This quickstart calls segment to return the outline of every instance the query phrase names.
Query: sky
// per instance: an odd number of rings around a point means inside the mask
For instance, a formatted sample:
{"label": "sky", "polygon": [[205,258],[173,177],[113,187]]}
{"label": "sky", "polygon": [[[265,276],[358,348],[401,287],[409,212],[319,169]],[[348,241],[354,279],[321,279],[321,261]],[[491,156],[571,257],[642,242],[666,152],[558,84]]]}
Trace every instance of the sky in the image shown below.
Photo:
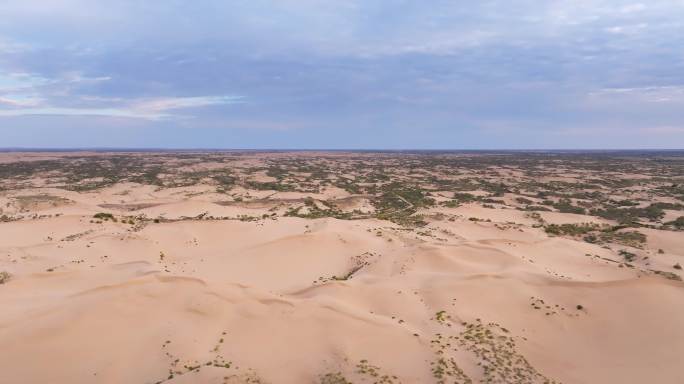
{"label": "sky", "polygon": [[109,1],[91,0],[4,0],[0,2],[0,147],[58,148],[62,147],[320,149],[565,149],[684,148],[684,0],[651,0],[644,2],[613,0],[504,0],[498,1],[392,0],[222,0]]}

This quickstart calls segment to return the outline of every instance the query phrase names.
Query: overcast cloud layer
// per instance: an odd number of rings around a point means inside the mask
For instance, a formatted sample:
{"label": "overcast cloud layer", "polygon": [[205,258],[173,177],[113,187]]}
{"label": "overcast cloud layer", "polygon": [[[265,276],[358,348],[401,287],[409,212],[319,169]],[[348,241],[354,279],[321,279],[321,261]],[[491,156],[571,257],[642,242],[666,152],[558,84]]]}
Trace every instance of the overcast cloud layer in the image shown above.
{"label": "overcast cloud layer", "polygon": [[344,148],[684,148],[684,1],[652,0],[644,3],[614,0],[528,1],[290,0],[185,1],[9,0],[0,3],[0,147]]}

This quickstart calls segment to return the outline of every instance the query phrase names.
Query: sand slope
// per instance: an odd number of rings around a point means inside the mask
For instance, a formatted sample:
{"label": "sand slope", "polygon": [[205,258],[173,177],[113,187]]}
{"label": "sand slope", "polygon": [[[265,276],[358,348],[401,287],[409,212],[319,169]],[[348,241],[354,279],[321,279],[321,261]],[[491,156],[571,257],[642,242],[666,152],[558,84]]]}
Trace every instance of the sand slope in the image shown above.
{"label": "sand slope", "polygon": [[[14,279],[1,287],[0,339],[5,347],[0,352],[3,376],[15,383],[56,382],[146,383],[169,379],[168,369],[218,360],[232,363],[230,368],[205,367],[198,373],[174,374],[173,382],[186,382],[188,374],[203,382],[223,382],[225,377],[258,377],[266,382],[290,383],[313,382],[327,372],[345,372],[350,379],[357,375],[354,365],[364,359],[406,382],[431,382],[433,378],[429,362],[436,358],[430,342],[436,333],[458,333],[462,321],[471,322],[478,318],[501,324],[518,337],[517,348],[541,374],[557,380],[574,383],[650,381],[676,383],[684,379],[674,368],[684,352],[684,310],[675,304],[682,298],[682,284],[602,263],[584,255],[586,244],[511,231],[489,240],[472,222],[450,223],[450,230],[468,237],[439,242],[412,238],[382,222],[286,219],[258,224],[229,221],[162,223],[133,234],[125,233],[120,224],[89,225],[69,215],[40,222],[2,224],[4,265],[11,267]],[[354,257],[366,253],[366,264],[347,281],[329,280],[354,268]],[[69,231],[87,234],[73,241],[40,241],[46,236],[65,237]],[[434,321],[435,313],[444,310],[450,315],[450,327]],[[551,308],[533,309],[531,298],[544,300]],[[473,378],[482,377],[476,366],[462,367]]]}

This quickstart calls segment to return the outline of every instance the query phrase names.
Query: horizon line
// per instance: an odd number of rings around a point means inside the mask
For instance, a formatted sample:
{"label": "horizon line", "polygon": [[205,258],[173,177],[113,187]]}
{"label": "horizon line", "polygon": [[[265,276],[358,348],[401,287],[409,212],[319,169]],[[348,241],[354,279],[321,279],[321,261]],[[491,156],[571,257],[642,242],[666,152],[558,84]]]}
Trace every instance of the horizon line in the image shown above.
{"label": "horizon line", "polygon": [[661,152],[673,152],[684,151],[684,148],[235,148],[187,147],[106,147],[94,146],[92,147],[0,147],[0,152],[47,152],[51,151],[64,152],[84,152],[88,151],[103,152],[112,151],[116,152],[129,151],[137,151],[141,152],[150,151],[178,152],[197,151],[207,152],[252,151],[265,152],[269,151],[280,152],[304,152],[311,151],[334,152],[453,152],[495,151],[516,152],[618,152],[622,151],[631,152],[638,151]]}

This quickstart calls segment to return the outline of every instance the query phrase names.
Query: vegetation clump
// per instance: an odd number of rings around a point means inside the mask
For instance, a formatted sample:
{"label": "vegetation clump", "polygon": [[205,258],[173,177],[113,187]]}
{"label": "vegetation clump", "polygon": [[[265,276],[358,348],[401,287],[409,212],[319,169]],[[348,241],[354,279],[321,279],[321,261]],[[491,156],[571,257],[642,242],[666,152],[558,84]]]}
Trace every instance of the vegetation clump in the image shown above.
{"label": "vegetation clump", "polygon": [[631,262],[635,260],[637,256],[637,255],[633,253],[626,250],[620,250],[619,253],[619,255],[623,257],[627,262]]}
{"label": "vegetation clump", "polygon": [[503,384],[510,383],[530,384],[542,382],[551,384],[557,382],[546,377],[539,372],[529,363],[525,357],[517,352],[515,339],[508,335],[509,331],[494,323],[483,324],[479,319],[474,323],[463,323],[465,328],[456,339],[457,344],[475,355],[478,359],[484,376],[482,382]]}
{"label": "vegetation clump", "polygon": [[647,207],[643,208],[630,207],[626,208],[609,207],[602,209],[595,209],[591,211],[591,214],[605,219],[614,220],[621,224],[633,225],[638,224],[639,220],[642,219],[653,221],[661,219],[665,214],[661,206],[657,204],[652,204]]}
{"label": "vegetation clump", "polygon": [[[315,219],[327,217],[330,217],[343,220],[350,220],[355,218],[354,213],[350,212],[344,212],[340,210],[334,205],[324,201],[320,203],[324,208],[319,207],[319,206],[313,198],[308,197],[304,199],[304,206],[294,207],[289,208],[285,215],[291,217],[297,217],[311,219]],[[306,207],[306,212],[302,212],[303,207]]]}
{"label": "vegetation clump", "polygon": [[600,237],[601,241],[606,242],[613,242],[637,248],[640,248],[642,244],[646,242],[646,235],[640,232],[636,231],[624,231],[618,232],[609,230],[601,233]]}
{"label": "vegetation clump", "polygon": [[679,216],[678,218],[672,221],[670,221],[666,223],[665,224],[679,230],[684,230],[684,216]]}
{"label": "vegetation clump", "polygon": [[663,277],[664,277],[669,280],[678,281],[682,281],[682,277],[676,273],[664,271],[654,270],[650,270],[654,273]]}
{"label": "vegetation clump", "polygon": [[319,384],[353,384],[345,378],[340,371],[335,373],[328,373],[321,376],[320,379]]}
{"label": "vegetation clump", "polygon": [[583,223],[581,224],[550,224],[545,227],[545,232],[549,234],[558,235],[580,236],[597,230],[600,226],[596,224],[588,223]]}
{"label": "vegetation clump", "polygon": [[546,225],[544,229],[546,233],[558,236],[569,236],[576,237],[583,236],[583,240],[589,243],[599,244],[606,243],[617,243],[623,245],[639,248],[646,242],[646,235],[637,231],[623,231],[624,226],[614,226],[616,227],[604,226],[593,223],[582,223],[580,224],[552,224]]}
{"label": "vegetation clump", "polygon": [[398,377],[393,375],[384,374],[380,368],[376,366],[369,363],[368,360],[363,359],[356,365],[357,373],[365,376],[369,376],[373,381],[374,384],[393,384],[398,382]]}
{"label": "vegetation clump", "polygon": [[555,208],[562,213],[585,214],[586,210],[584,208],[576,206],[572,204],[571,200],[567,199],[560,199],[559,201],[551,204]]}
{"label": "vegetation clump", "polygon": [[406,186],[400,183],[393,182],[382,187],[382,193],[372,202],[376,209],[376,217],[380,219],[387,220],[405,226],[423,226],[427,224],[417,212],[421,208],[433,206],[435,202],[426,191],[416,186]]}
{"label": "vegetation clump", "polygon": [[12,277],[10,273],[5,271],[0,271],[0,284],[3,284],[9,281],[11,278]]}
{"label": "vegetation clump", "polygon": [[296,189],[292,185],[284,183],[278,182],[261,182],[251,181],[246,184],[250,189],[259,190],[270,190],[284,192],[290,191],[294,191]]}
{"label": "vegetation clump", "polygon": [[110,213],[106,213],[100,212],[101,213],[96,213],[93,217],[93,218],[105,221],[112,220],[112,221],[116,221],[115,217]]}

